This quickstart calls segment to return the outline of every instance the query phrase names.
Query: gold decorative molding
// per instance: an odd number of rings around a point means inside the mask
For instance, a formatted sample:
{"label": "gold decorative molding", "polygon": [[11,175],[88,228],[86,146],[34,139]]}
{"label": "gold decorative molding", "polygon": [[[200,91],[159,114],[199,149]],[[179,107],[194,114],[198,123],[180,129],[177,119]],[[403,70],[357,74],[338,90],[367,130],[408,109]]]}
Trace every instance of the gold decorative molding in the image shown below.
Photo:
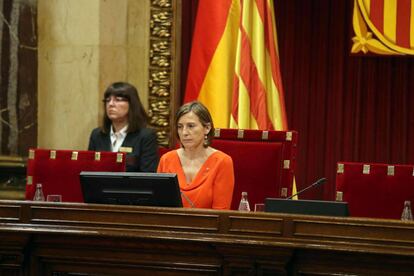
{"label": "gold decorative molding", "polygon": [[0,168],[16,167],[20,167],[24,168],[26,167],[27,159],[23,157],[17,156],[10,156],[0,155]]}
{"label": "gold decorative molding", "polygon": [[150,51],[149,74],[149,108],[148,113],[150,117],[150,126],[157,130],[158,137],[158,141],[161,146],[169,146],[171,143],[171,115],[176,104],[174,91],[177,91],[176,70],[177,72],[177,57],[174,59],[179,43],[178,38],[176,34],[178,18],[177,11],[178,0],[152,0],[150,7]]}

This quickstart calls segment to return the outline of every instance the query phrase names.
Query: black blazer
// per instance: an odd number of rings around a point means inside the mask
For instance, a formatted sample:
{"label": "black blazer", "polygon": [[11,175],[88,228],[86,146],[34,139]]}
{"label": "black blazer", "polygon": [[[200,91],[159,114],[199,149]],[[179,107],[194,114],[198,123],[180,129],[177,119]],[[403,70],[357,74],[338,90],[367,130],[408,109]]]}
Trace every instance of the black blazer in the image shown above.
{"label": "black blazer", "polygon": [[[126,160],[126,172],[156,172],[159,160],[157,137],[154,130],[147,128],[143,128],[135,132],[128,133],[120,147],[125,147],[132,148],[132,153],[127,153]],[[95,151],[111,151],[111,142],[109,133],[103,133],[100,128],[96,128],[91,132],[89,143],[88,150]]]}

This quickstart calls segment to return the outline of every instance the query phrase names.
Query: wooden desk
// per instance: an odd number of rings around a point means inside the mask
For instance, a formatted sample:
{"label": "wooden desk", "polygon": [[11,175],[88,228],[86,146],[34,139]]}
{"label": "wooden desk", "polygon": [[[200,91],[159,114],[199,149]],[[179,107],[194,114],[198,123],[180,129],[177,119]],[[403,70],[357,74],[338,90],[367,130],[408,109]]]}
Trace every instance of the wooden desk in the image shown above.
{"label": "wooden desk", "polygon": [[0,201],[0,275],[108,275],[267,275],[328,275],[332,274],[381,275],[412,275],[414,268],[414,224],[391,220],[323,217],[296,215],[204,210],[119,206],[60,203],[37,203],[29,201],[5,201]]}

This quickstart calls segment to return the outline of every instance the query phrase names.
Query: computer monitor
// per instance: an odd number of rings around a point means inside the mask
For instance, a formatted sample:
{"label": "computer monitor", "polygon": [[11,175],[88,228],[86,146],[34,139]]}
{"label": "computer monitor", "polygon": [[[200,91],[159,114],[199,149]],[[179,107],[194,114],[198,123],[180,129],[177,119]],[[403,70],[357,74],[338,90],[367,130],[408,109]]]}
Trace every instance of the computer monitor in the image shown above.
{"label": "computer monitor", "polygon": [[84,201],[86,203],[116,204],[127,205],[157,206],[164,207],[182,207],[181,194],[176,174],[164,173],[149,173],[127,172],[98,172],[82,171],[80,174],[80,180]]}
{"label": "computer monitor", "polygon": [[331,216],[349,216],[348,206],[347,202],[330,201],[312,200],[298,200],[275,198],[265,198],[265,212],[291,213],[296,214],[314,215]]}

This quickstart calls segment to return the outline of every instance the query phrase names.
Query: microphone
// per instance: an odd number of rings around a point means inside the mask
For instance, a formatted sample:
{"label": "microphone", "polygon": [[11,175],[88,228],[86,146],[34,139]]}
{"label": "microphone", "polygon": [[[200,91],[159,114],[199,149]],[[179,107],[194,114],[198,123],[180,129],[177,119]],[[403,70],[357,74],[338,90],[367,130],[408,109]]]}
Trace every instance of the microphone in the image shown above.
{"label": "microphone", "polygon": [[190,204],[191,208],[195,208],[194,204],[183,191],[180,190],[180,192],[184,199]]}
{"label": "microphone", "polygon": [[301,190],[295,194],[292,195],[286,198],[287,199],[291,199],[296,196],[313,187],[318,186],[325,183],[328,180],[324,177],[322,178],[321,178],[309,186]]}

